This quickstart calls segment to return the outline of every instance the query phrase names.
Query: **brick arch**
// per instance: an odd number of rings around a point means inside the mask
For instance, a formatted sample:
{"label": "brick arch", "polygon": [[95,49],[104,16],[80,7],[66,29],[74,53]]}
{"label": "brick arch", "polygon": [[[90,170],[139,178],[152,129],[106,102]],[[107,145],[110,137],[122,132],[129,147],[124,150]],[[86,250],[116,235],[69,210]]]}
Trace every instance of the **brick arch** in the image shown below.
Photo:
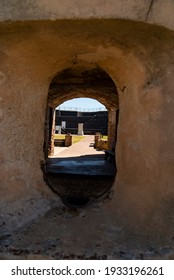
{"label": "brick arch", "polygon": [[[45,154],[47,157],[47,149],[49,154],[54,154],[54,131],[53,127],[54,119],[54,109],[59,105],[64,102],[74,98],[86,97],[96,99],[106,107],[108,111],[108,132],[109,146],[110,148],[115,146],[116,136],[116,112],[119,108],[118,92],[115,84],[109,75],[103,70],[99,67],[93,67],[85,66],[78,65],[77,67],[65,69],[56,75],[51,82],[49,87],[47,105],[48,105],[47,110],[46,118],[47,118],[46,124],[45,141]],[[52,123],[52,126],[49,125]]]}
{"label": "brick arch", "polygon": [[117,89],[115,84],[109,75],[103,70],[99,67],[92,66],[94,67],[89,70],[89,66],[83,65],[85,66],[78,66],[64,70],[55,76],[50,84],[48,95],[48,104],[50,107],[54,107],[70,99],[78,97],[84,97],[93,98],[104,104],[107,109],[118,107],[118,96]]}

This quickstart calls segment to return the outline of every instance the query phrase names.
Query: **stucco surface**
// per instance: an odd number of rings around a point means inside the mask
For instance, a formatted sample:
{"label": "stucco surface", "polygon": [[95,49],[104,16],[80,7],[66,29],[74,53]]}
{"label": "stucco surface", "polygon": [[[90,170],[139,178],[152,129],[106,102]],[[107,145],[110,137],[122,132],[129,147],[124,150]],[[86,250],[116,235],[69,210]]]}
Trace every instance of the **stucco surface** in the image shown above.
{"label": "stucco surface", "polygon": [[157,23],[161,25],[165,26],[172,29],[174,28],[174,22],[173,18],[174,6],[174,1],[170,0],[164,0],[166,1],[160,0],[155,0],[157,1],[153,1],[152,0],[153,4],[150,9],[148,14],[147,21],[153,23]]}
{"label": "stucco surface", "polygon": [[173,17],[174,9],[174,4],[173,0],[165,0],[167,1],[159,0],[92,0],[94,1],[87,0],[83,1],[79,0],[66,0],[62,1],[52,0],[28,0],[24,1],[20,0],[12,0],[8,1],[4,0],[0,0],[0,21],[9,21],[42,20],[71,19],[75,19],[104,18],[127,19],[139,21],[145,21],[165,26],[171,29],[174,29],[174,21]]}
{"label": "stucco surface", "polygon": [[[10,231],[46,211],[54,201],[58,207],[62,205],[59,199],[55,197],[44,181],[43,169],[44,157],[43,149],[44,141],[45,115],[49,86],[54,77],[63,70],[79,65],[86,69],[99,67],[109,75],[117,86],[120,112],[118,130],[118,140],[116,148],[118,172],[114,186],[112,199],[100,205],[96,210],[92,208],[86,218],[69,222],[64,227],[65,220],[60,218],[60,228],[69,229],[68,224],[72,226],[72,232],[74,237],[78,228],[85,227],[82,233],[87,247],[91,239],[97,240],[99,235],[103,241],[110,242],[118,231],[120,240],[125,244],[135,241],[144,244],[150,241],[166,243],[171,242],[173,236],[174,202],[173,178],[174,170],[173,153],[174,137],[173,133],[174,129],[173,93],[174,83],[173,77],[174,69],[174,33],[165,28],[124,20],[69,20],[49,22],[4,23],[0,27],[0,58],[1,62],[0,75],[0,163],[1,229],[5,232]],[[86,230],[88,225],[93,228],[90,239]],[[72,246],[73,240],[69,237],[69,241]]]}

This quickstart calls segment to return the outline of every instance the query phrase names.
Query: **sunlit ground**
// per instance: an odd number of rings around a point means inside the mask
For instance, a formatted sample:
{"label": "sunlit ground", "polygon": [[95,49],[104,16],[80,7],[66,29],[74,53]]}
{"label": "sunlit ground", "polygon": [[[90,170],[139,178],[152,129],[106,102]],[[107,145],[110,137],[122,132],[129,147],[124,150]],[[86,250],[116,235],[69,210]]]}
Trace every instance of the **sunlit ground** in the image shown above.
{"label": "sunlit ground", "polygon": [[[86,136],[76,135],[72,135],[72,144],[74,144],[84,139],[85,137]],[[65,139],[65,134],[55,134],[54,139]]]}
{"label": "sunlit ground", "polygon": [[[84,136],[78,135],[72,135],[72,144],[74,144],[84,139],[85,138],[85,134]],[[54,139],[65,139],[65,134],[55,134],[54,137]],[[102,140],[108,141],[106,140],[108,140],[108,136],[107,135],[103,135],[101,139]]]}

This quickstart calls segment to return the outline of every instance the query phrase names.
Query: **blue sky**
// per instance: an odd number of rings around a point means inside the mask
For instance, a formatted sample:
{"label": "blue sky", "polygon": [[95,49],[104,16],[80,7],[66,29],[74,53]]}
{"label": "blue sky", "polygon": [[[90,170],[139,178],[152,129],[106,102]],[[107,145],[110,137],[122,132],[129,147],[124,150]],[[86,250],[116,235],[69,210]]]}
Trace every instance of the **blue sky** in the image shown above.
{"label": "blue sky", "polygon": [[91,108],[89,109],[94,108],[105,108],[105,106],[96,100],[95,99],[87,98],[75,98],[73,99],[72,99],[61,104],[59,105],[62,107],[71,107],[84,108],[82,109],[87,108]]}

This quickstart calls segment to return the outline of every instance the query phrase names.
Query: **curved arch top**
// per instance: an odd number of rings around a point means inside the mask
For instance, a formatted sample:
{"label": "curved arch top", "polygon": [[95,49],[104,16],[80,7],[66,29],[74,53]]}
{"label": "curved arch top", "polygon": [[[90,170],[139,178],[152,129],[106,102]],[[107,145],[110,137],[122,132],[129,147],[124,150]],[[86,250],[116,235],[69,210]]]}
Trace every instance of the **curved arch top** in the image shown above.
{"label": "curved arch top", "polygon": [[114,83],[110,77],[106,72],[101,69],[97,67],[90,69],[86,67],[77,66],[77,67],[66,69],[59,73],[52,81],[50,85],[48,96],[48,105],[54,108],[64,102],[74,98],[84,97],[93,98],[97,100],[105,106],[109,111],[115,109],[119,107],[118,100],[118,95],[116,87]]}

